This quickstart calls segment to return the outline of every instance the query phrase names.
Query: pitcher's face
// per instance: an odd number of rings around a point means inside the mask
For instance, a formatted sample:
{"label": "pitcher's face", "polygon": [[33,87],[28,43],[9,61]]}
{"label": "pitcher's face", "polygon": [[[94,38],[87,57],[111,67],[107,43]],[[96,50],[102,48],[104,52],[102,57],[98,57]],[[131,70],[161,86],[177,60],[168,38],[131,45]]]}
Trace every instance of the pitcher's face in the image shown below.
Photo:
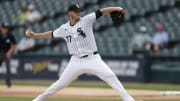
{"label": "pitcher's face", "polygon": [[76,11],[69,11],[68,14],[72,19],[76,20],[80,19],[80,11],[78,10],[74,10]]}

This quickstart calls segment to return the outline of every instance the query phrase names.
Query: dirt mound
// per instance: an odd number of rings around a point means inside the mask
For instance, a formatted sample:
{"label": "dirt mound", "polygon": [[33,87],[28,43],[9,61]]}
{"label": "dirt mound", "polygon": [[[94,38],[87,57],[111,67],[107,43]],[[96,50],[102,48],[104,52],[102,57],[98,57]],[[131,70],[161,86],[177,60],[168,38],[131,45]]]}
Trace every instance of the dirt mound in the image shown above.
{"label": "dirt mound", "polygon": [[[96,88],[66,88],[61,91],[60,91],[50,97],[54,97],[58,98],[60,97],[69,98],[107,98],[112,99],[110,98],[116,99],[114,98],[120,99],[120,98],[117,93],[113,90],[112,89]],[[4,96],[6,97],[10,96],[17,97],[34,97],[46,90],[47,87],[35,86],[13,86],[12,88],[8,88],[5,86],[0,86],[0,97]],[[164,96],[160,94],[160,91],[146,90],[128,90],[129,94],[138,99],[167,99],[180,99],[180,96],[176,95],[174,95]]]}

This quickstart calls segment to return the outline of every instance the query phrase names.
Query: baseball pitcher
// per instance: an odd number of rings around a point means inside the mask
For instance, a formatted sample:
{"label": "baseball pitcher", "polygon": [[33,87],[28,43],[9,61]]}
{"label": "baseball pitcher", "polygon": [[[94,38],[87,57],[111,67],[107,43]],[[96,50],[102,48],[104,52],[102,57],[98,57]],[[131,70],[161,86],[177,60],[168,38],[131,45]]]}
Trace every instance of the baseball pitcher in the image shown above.
{"label": "baseball pitcher", "polygon": [[[86,73],[95,75],[109,84],[112,88],[116,90],[121,97],[122,97],[123,101],[135,101],[127,92],[116,76],[112,71],[108,65],[102,60],[100,55],[98,53],[96,44],[93,32],[93,25],[95,21],[103,15],[106,14],[110,14],[113,12],[118,13],[116,17],[120,19],[121,19],[123,14],[124,14],[124,9],[120,7],[109,7],[100,9],[87,15],[83,17],[79,16],[82,10],[79,6],[79,5],[76,4],[74,5],[69,6],[67,13],[69,17],[69,21],[53,31],[50,31],[42,33],[36,33],[30,30],[26,30],[26,36],[34,38],[62,38],[66,41],[68,48],[70,54],[72,55],[68,64],[66,68],[59,79],[55,82],[44,92],[34,99],[32,100],[35,101],[44,101],[46,97],[68,86],[69,83],[80,75]],[[121,16],[118,15],[120,14]]]}

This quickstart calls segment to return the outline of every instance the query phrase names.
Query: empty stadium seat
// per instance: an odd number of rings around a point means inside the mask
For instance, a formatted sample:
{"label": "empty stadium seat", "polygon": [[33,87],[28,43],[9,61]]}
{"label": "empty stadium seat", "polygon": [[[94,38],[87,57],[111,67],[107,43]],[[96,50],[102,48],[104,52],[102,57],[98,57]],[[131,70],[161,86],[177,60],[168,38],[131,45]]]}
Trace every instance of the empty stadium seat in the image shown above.
{"label": "empty stadium seat", "polygon": [[[157,31],[155,27],[157,23],[161,23],[165,25],[166,29],[173,37],[178,38],[180,37],[180,31],[179,27],[180,17],[179,9],[174,6],[176,0],[102,0],[104,1],[98,0],[79,0],[73,1],[69,0],[63,1],[65,0],[15,0],[11,2],[0,2],[0,16],[1,22],[6,22],[12,25],[18,25],[17,17],[21,8],[25,5],[34,4],[37,10],[40,11],[43,17],[47,19],[40,23],[35,23],[27,26],[36,32],[44,32],[49,30],[53,30],[57,28],[62,24],[68,21],[68,18],[66,14],[68,6],[73,3],[79,3],[86,10],[81,15],[85,15],[96,10],[100,8],[111,6],[121,6],[126,8],[125,23],[121,26],[116,28],[112,26],[112,22],[109,16],[104,16],[97,20],[94,26],[95,31],[96,30],[95,35],[98,47],[100,52],[104,55],[115,55],[116,52],[119,55],[130,54],[129,41],[133,34],[138,32],[140,26],[146,26],[151,36]],[[59,55],[67,54],[67,48],[64,43],[60,44],[61,48],[57,45],[52,49],[56,52],[47,52],[52,50],[50,48],[46,48],[45,51],[46,54],[61,54]],[[21,39],[24,35],[25,28],[21,27],[16,27],[12,33],[17,35],[17,40]],[[178,53],[179,48],[175,48],[174,50],[164,50],[159,54],[165,54],[171,51],[174,53]],[[44,43],[48,44],[52,40],[37,40],[37,44]],[[159,11],[163,5],[171,8],[163,12]],[[130,21],[133,16],[139,16],[139,18],[134,21]],[[146,18],[145,14],[150,12],[154,12]],[[102,26],[110,26],[108,27],[101,30]],[[34,52],[34,54],[40,54],[42,50],[39,52]],[[84,7],[85,5],[88,7]]]}

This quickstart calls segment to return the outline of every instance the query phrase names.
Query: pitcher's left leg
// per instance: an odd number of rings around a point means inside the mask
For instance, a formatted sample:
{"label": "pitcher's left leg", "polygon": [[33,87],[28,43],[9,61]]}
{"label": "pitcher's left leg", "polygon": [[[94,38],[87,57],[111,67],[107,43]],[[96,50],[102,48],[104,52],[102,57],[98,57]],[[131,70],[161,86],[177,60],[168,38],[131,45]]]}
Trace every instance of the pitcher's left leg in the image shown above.
{"label": "pitcher's left leg", "polygon": [[123,101],[135,101],[127,92],[124,88],[122,84],[120,82],[116,76],[109,67],[109,66],[106,65],[101,59],[97,59],[94,63],[93,67],[94,71],[94,72],[93,74],[97,76],[109,84],[112,88],[116,90],[121,97],[122,97]]}

